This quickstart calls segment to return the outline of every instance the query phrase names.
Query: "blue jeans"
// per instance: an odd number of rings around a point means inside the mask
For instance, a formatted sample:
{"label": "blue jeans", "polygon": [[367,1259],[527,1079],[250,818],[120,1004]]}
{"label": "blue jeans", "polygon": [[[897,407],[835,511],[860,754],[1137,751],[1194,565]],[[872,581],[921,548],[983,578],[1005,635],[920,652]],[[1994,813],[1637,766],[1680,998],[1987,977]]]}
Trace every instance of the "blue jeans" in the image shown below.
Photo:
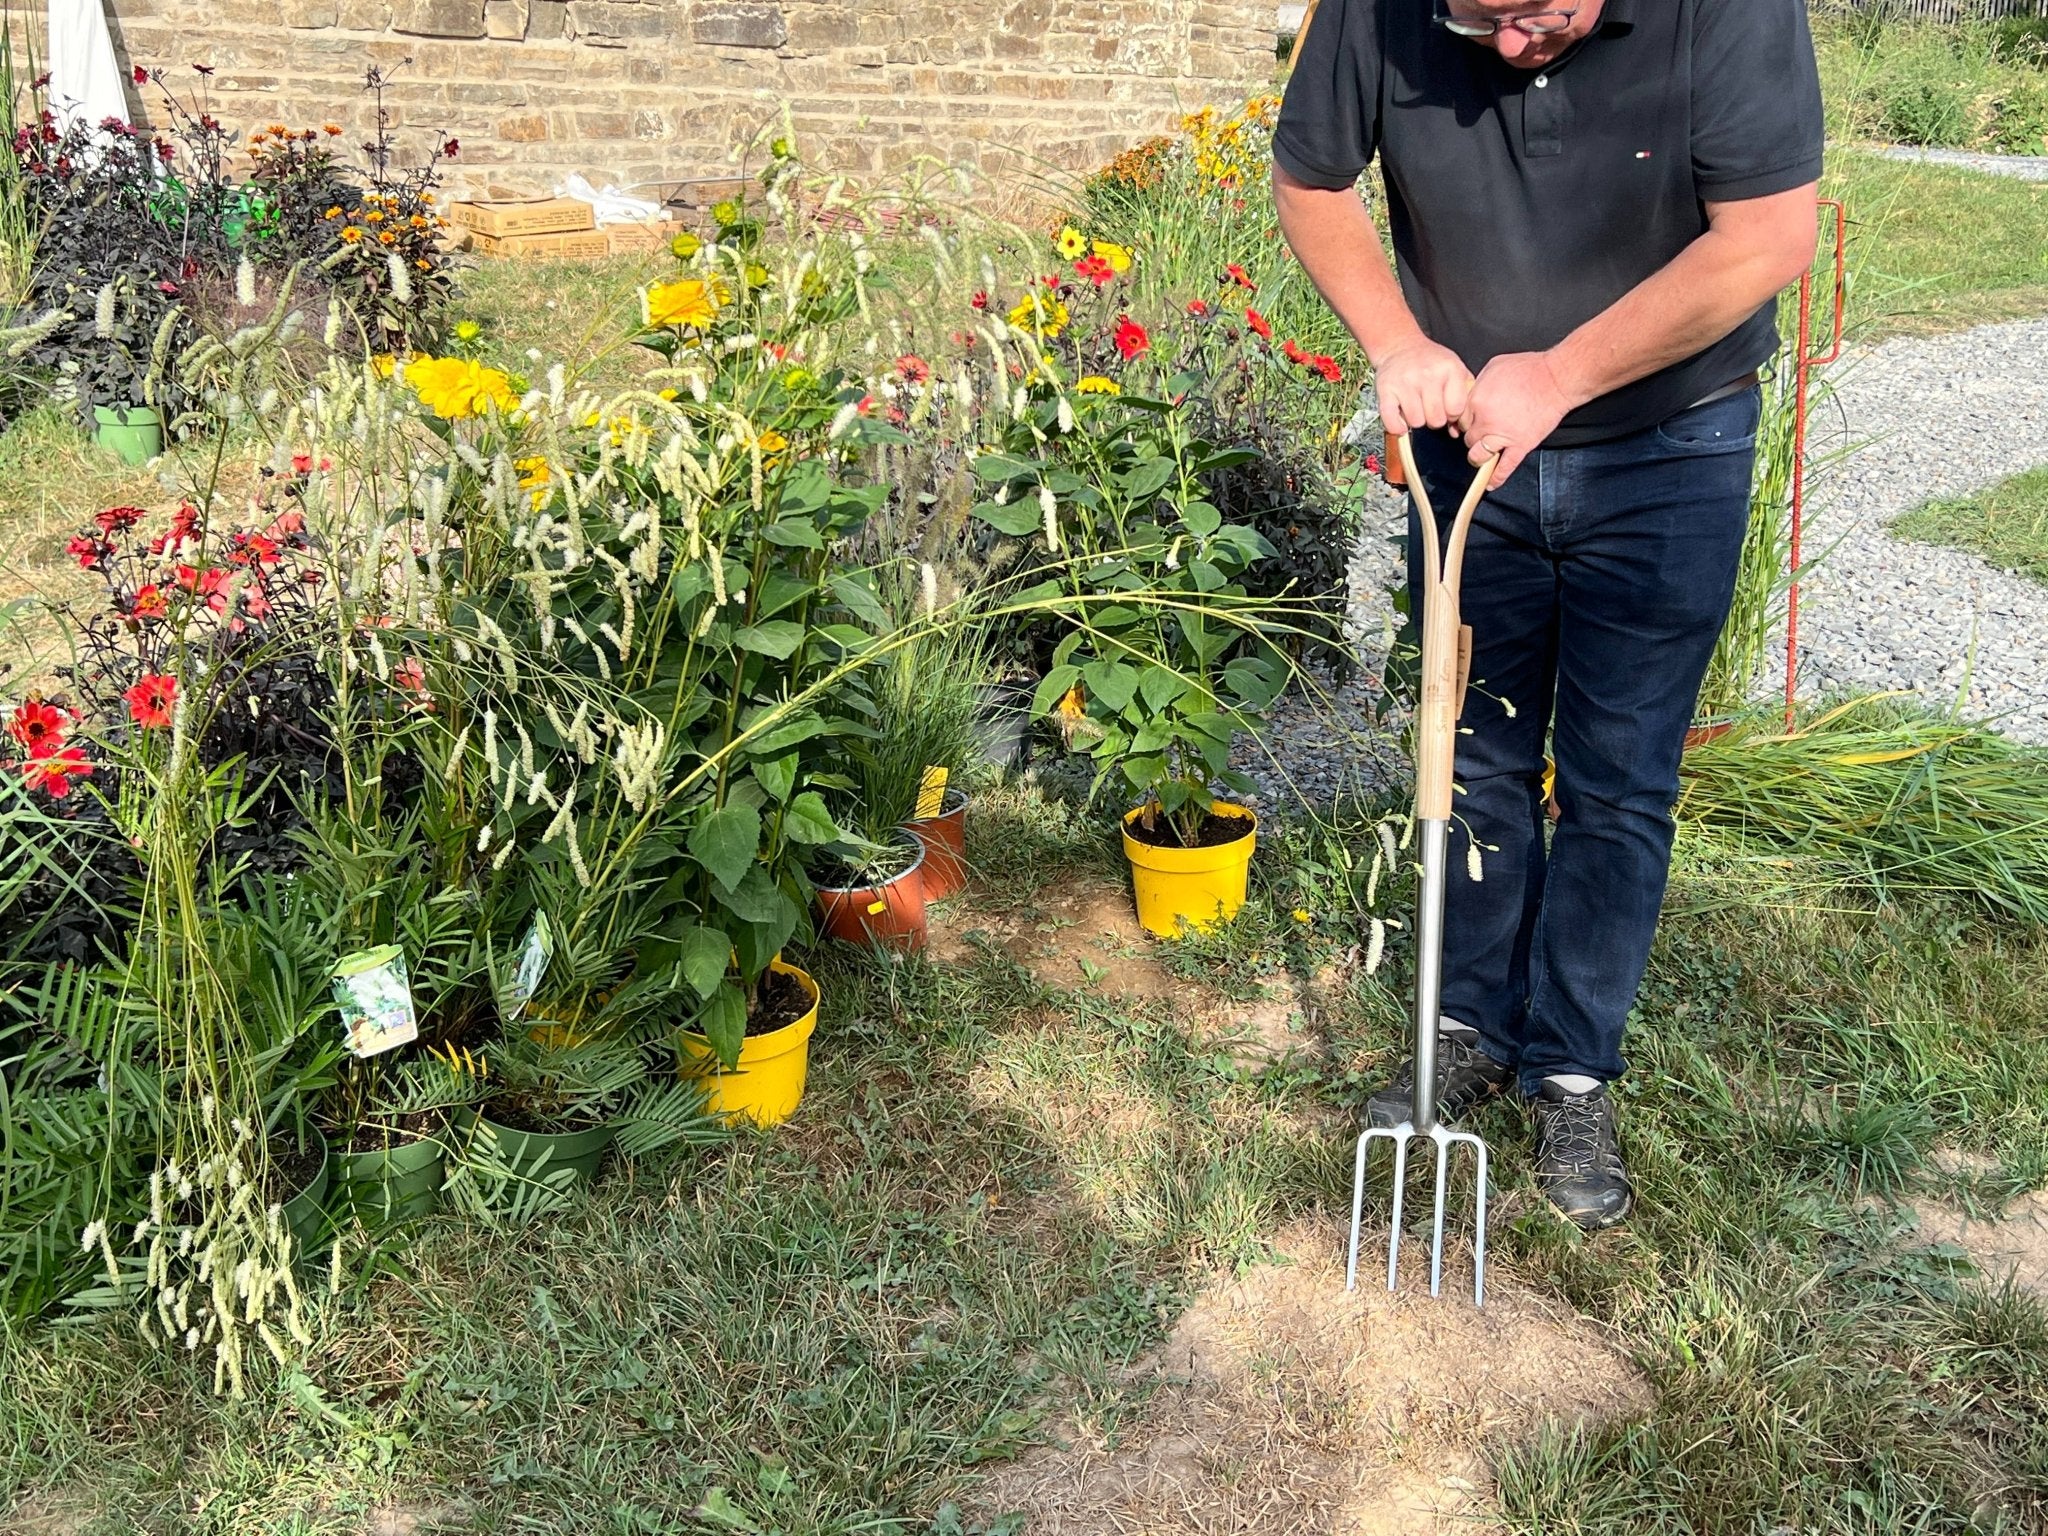
{"label": "blue jeans", "polygon": [[[1729,610],[1747,516],[1761,395],[1754,387],[1611,442],[1535,452],[1476,511],[1462,581],[1461,613],[1474,634],[1471,677],[1457,745],[1446,915],[1443,1014],[1476,1028],[1486,1053],[1517,1068],[1523,1093],[1533,1094],[1543,1076],[1574,1072],[1609,1081],[1624,1072],[1621,1038],[1649,953],[1667,879],[1682,743],[1708,663]],[[1471,477],[1463,444],[1443,433],[1418,432],[1413,447],[1433,504],[1446,525]],[[1547,840],[1542,788],[1546,731],[1552,732],[1561,818]],[[1419,526],[1410,508],[1410,593],[1419,591]],[[1473,837],[1481,844],[1483,880],[1469,880],[1466,848]]]}

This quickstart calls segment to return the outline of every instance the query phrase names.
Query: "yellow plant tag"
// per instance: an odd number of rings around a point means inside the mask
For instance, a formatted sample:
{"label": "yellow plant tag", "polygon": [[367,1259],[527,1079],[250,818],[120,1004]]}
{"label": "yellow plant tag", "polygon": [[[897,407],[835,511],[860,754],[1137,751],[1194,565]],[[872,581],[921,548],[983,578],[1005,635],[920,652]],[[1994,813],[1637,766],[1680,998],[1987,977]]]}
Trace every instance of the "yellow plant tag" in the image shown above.
{"label": "yellow plant tag", "polygon": [[869,915],[879,915],[887,909],[887,900],[878,898],[867,906],[866,910]]}
{"label": "yellow plant tag", "polygon": [[918,797],[915,805],[914,818],[921,820],[937,817],[942,811],[949,773],[945,766],[928,766],[923,773]]}

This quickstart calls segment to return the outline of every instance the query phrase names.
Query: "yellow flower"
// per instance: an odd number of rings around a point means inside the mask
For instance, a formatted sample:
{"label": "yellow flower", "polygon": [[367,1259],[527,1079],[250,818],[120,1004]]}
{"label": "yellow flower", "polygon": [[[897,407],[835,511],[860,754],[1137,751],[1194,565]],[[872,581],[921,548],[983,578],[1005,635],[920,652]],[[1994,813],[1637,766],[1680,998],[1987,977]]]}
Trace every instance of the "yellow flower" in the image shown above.
{"label": "yellow flower", "polygon": [[1119,395],[1121,391],[1120,386],[1116,381],[1100,375],[1084,376],[1076,382],[1075,388],[1078,393],[1087,394]]}
{"label": "yellow flower", "polygon": [[764,285],[768,282],[770,274],[764,266],[756,263],[747,265],[744,270],[745,279],[748,284],[756,287]]}
{"label": "yellow flower", "polygon": [[658,397],[665,402],[672,402],[679,398],[680,391],[673,387],[665,387],[658,391]]}
{"label": "yellow flower", "polygon": [[454,334],[457,339],[464,342],[472,342],[478,339],[481,333],[481,324],[473,319],[465,319],[457,322],[454,327]]}
{"label": "yellow flower", "polygon": [[386,230],[380,232],[378,236],[379,241],[386,245],[392,245],[396,243],[397,237],[392,231]]}
{"label": "yellow flower", "polygon": [[652,286],[643,293],[644,322],[651,327],[688,327],[700,329],[709,327],[715,320],[719,305],[718,295],[707,281],[692,278]]}
{"label": "yellow flower", "polygon": [[396,364],[395,357],[390,353],[375,355],[372,359],[372,365],[379,378],[388,378],[393,374]]}
{"label": "yellow flower", "polygon": [[519,488],[530,490],[547,485],[551,478],[551,470],[548,460],[542,454],[518,458],[513,464],[519,476]]}
{"label": "yellow flower", "polygon": [[1046,338],[1057,336],[1071,318],[1064,301],[1051,294],[1034,290],[1026,294],[1009,312],[1008,319],[1012,325]]}
{"label": "yellow flower", "polygon": [[338,206],[332,206],[325,211],[324,218],[331,220],[338,218],[342,216],[343,210]]}
{"label": "yellow flower", "polygon": [[360,241],[363,237],[363,231],[358,227],[351,225],[343,228],[339,237],[343,242],[352,244]]}
{"label": "yellow flower", "polygon": [[777,430],[771,428],[762,432],[756,439],[756,443],[765,461],[769,461],[789,447],[788,439]]}
{"label": "yellow flower", "polygon": [[1055,239],[1056,248],[1063,259],[1072,260],[1084,255],[1088,249],[1088,241],[1075,229],[1070,225],[1062,227]]}
{"label": "yellow flower", "polygon": [[1292,911],[1291,916],[1296,923],[1306,925],[1313,921],[1312,915],[1307,909],[1298,907]]}
{"label": "yellow flower", "polygon": [[484,413],[485,409],[508,410],[516,401],[507,375],[499,370],[487,368],[473,359],[420,357],[406,364],[403,380],[414,390],[423,404],[444,420],[457,420]]}
{"label": "yellow flower", "polygon": [[677,233],[670,243],[670,250],[677,259],[686,261],[698,254],[703,242],[699,236],[689,231]]}
{"label": "yellow flower", "polygon": [[1096,257],[1108,263],[1115,274],[1122,275],[1127,272],[1131,264],[1131,252],[1127,246],[1103,240],[1094,240],[1090,252]]}

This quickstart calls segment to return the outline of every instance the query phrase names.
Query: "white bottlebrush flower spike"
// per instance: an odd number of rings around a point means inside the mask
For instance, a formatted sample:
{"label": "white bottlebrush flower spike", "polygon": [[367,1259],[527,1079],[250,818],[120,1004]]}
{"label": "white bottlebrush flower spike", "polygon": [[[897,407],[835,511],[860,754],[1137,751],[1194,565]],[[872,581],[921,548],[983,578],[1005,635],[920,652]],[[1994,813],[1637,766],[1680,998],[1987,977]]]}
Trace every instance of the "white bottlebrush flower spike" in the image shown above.
{"label": "white bottlebrush flower spike", "polygon": [[236,297],[239,304],[245,307],[253,307],[257,301],[256,283],[253,265],[245,253],[238,261],[236,271]]}
{"label": "white bottlebrush flower spike", "polygon": [[1364,966],[1367,975],[1375,973],[1383,957],[1385,944],[1385,922],[1381,919],[1375,916],[1371,921],[1371,929]]}
{"label": "white bottlebrush flower spike", "polygon": [[1483,881],[1482,857],[1477,842],[1468,842],[1466,862],[1467,874],[1471,881],[1478,883]]}

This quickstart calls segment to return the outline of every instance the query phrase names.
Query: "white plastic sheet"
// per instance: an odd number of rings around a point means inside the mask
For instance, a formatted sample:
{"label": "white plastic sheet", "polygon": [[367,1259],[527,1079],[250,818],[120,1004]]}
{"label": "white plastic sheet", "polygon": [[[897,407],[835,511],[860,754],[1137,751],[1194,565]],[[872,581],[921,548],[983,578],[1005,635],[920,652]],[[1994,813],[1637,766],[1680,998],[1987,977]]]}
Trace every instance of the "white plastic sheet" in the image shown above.
{"label": "white plastic sheet", "polygon": [[129,111],[121,72],[101,0],[50,0],[48,23],[49,100],[62,128],[77,120],[96,126],[110,117],[128,123]]}

